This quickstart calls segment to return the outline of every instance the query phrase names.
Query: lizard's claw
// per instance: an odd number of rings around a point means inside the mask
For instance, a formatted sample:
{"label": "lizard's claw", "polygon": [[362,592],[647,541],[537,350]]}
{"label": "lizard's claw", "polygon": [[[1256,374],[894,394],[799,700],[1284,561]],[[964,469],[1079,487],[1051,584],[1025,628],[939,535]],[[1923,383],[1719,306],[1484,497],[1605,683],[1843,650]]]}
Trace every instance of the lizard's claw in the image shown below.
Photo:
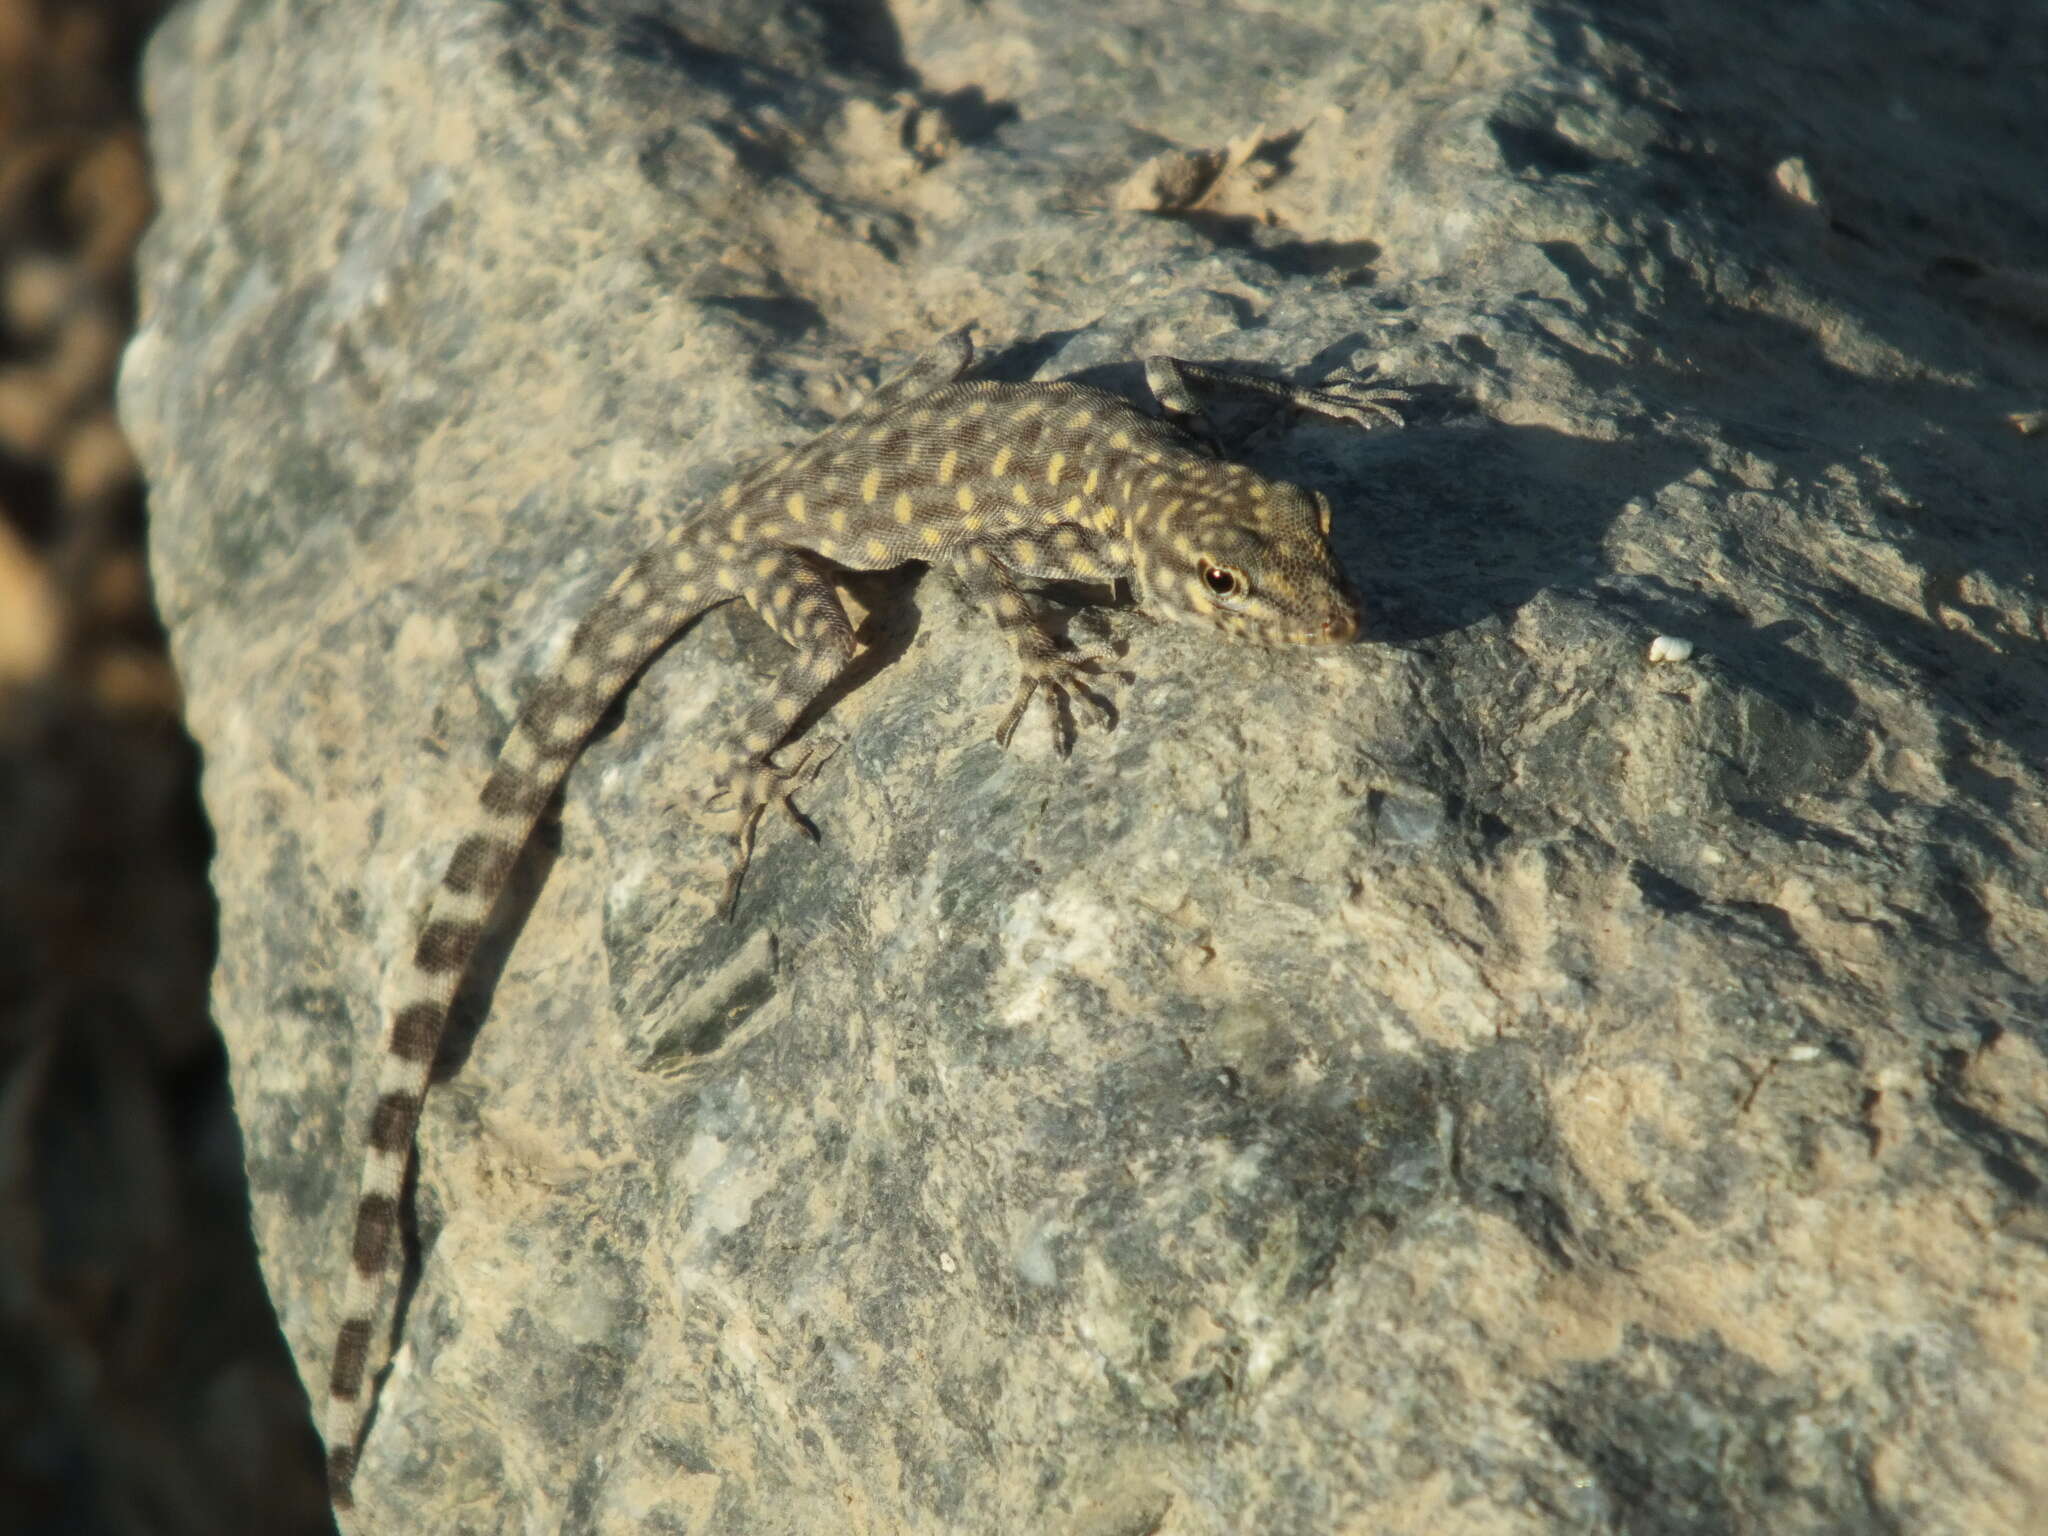
{"label": "lizard's claw", "polygon": [[1405,417],[1399,407],[1413,402],[1412,395],[1402,388],[1376,381],[1373,376],[1376,370],[1369,366],[1362,370],[1338,372],[1315,386],[1300,388],[1292,401],[1301,408],[1354,423],[1369,430],[1388,425],[1405,426]]}
{"label": "lizard's claw", "polygon": [[1075,736],[1072,701],[1078,699],[1103,730],[1113,729],[1117,720],[1116,708],[1098,689],[1096,680],[1107,675],[1128,680],[1128,674],[1112,667],[1107,659],[1096,655],[1054,652],[1025,661],[1014,699],[994,735],[998,744],[1007,749],[1016,729],[1033,697],[1042,690],[1052,706],[1055,750],[1063,757],[1069,754]]}
{"label": "lizard's claw", "polygon": [[821,836],[816,826],[797,806],[793,797],[813,781],[825,762],[838,750],[838,743],[807,746],[795,763],[785,766],[773,761],[772,753],[744,759],[727,775],[723,775],[701,802],[708,810],[732,794],[740,821],[735,833],[735,851],[718,905],[721,917],[731,920],[742,881],[751,861],[756,833],[764,813],[771,804],[778,804],[803,833],[815,842]]}

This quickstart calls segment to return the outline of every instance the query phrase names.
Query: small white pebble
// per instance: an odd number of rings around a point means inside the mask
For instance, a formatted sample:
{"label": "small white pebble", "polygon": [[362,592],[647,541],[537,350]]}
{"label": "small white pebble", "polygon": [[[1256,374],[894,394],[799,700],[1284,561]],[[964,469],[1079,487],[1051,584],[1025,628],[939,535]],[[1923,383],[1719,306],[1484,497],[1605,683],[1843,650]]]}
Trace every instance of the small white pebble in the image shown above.
{"label": "small white pebble", "polygon": [[1810,1044],[1799,1044],[1791,1047],[1785,1052],[1784,1059],[1790,1062],[1803,1063],[1817,1059],[1821,1054],[1820,1047]]}
{"label": "small white pebble", "polygon": [[1794,156],[1781,161],[1773,170],[1772,178],[1779,191],[1792,200],[1817,209],[1822,206],[1822,199],[1810,166],[1802,157]]}
{"label": "small white pebble", "polygon": [[1651,642],[1648,653],[1649,660],[1653,663],[1678,663],[1690,659],[1695,649],[1694,642],[1689,639],[1667,635],[1659,635]]}
{"label": "small white pebble", "polygon": [[950,1276],[956,1272],[957,1263],[949,1251],[941,1250],[938,1255],[938,1263],[942,1273]]}

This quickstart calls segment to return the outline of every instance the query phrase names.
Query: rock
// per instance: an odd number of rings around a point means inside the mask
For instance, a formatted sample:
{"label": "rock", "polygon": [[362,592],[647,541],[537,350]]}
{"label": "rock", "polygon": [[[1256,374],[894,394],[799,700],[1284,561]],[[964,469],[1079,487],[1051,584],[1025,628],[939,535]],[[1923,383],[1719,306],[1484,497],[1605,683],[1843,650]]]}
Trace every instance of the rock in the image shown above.
{"label": "rock", "polygon": [[[1240,649],[1120,612],[1076,621],[1128,653],[1120,726],[1056,760],[1040,723],[995,748],[1010,661],[940,578],[861,582],[880,662],[821,727],[844,744],[808,798],[823,845],[772,831],[731,926],[713,920],[726,826],[678,811],[780,648],[744,615],[707,620],[650,669],[572,776],[422,1127],[418,1276],[357,1487],[372,1528],[396,1531],[2016,1531],[2046,1500],[2048,829],[2038,446],[2007,421],[2043,398],[2042,334],[1926,275],[1959,252],[2001,271],[2039,260],[2038,44],[1995,6],[1889,12],[1850,31],[1752,3],[1632,19],[1548,6],[1079,6],[1007,0],[896,8],[586,0],[574,10],[429,1],[383,10],[197,0],[155,39],[148,66],[163,209],[141,263],[146,323],[124,364],[123,413],[152,479],[155,576],[207,762],[223,926],[215,1005],[232,1054],[257,1230],[281,1320],[320,1395],[379,1029],[377,998],[519,698],[626,556],[750,459],[805,436],[937,331],[978,317],[994,373],[1134,385],[1147,350],[1312,374],[1368,361],[1420,389],[1405,435],[1237,411],[1226,423],[1245,460],[1328,492],[1371,615],[1367,642],[1329,656]],[[1243,142],[1265,123],[1256,206],[1148,216],[1112,206],[1141,166]],[[1826,195],[1825,217],[1777,191],[1794,156]],[[1656,635],[1697,644],[1686,666],[1644,664]]]}

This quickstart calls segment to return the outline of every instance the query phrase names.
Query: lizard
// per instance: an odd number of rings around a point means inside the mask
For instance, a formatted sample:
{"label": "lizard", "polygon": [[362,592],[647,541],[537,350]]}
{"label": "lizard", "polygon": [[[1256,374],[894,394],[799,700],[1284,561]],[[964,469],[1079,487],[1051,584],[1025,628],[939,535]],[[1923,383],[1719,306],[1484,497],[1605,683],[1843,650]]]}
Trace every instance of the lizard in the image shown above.
{"label": "lizard", "polygon": [[974,380],[969,326],[945,335],[815,439],[733,479],[701,516],[684,520],[630,562],[574,631],[565,655],[520,708],[419,926],[402,979],[390,989],[374,1104],[367,1131],[326,1410],[327,1482],[337,1512],[353,1509],[353,1476],[374,1397],[371,1340],[393,1329],[391,1257],[419,1117],[454,995],[518,857],[598,722],[654,654],[710,607],[740,600],[797,653],[724,746],[705,804],[730,799],[739,819],[719,910],[730,918],[764,812],[778,805],[812,839],[818,832],[795,804],[824,759],[817,749],[777,759],[857,652],[855,635],[833,581],[835,571],[882,571],[917,561],[948,569],[1012,643],[1020,679],[994,737],[1006,749],[1034,697],[1049,702],[1056,750],[1071,748],[1073,699],[1107,726],[1115,716],[1097,690],[1108,662],[1061,646],[1024,581],[1128,582],[1143,610],[1264,644],[1331,645],[1354,640],[1362,623],[1357,599],[1328,545],[1332,507],[1326,497],[1222,459],[1190,385],[1245,389],[1368,427],[1401,423],[1406,392],[1345,373],[1312,388],[1159,355],[1144,359],[1146,384],[1163,415],[1151,416],[1120,395],[1079,383]]}

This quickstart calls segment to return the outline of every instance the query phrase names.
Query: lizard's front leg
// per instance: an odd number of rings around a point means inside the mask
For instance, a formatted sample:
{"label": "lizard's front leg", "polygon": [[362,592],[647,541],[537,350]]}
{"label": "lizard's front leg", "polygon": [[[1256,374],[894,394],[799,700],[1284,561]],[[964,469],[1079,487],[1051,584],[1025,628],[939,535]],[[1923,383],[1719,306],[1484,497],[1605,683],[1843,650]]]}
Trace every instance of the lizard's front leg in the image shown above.
{"label": "lizard's front leg", "polygon": [[1011,641],[1019,662],[1019,686],[994,735],[1006,749],[1032,698],[1042,691],[1052,706],[1055,749],[1064,757],[1071,749],[1074,734],[1070,700],[1078,698],[1106,729],[1117,719],[1112,705],[1095,690],[1098,679],[1113,670],[1105,657],[1059,649],[1038,600],[1018,587],[1010,567],[1050,579],[1107,580],[1114,574],[1093,556],[1059,551],[1048,535],[1019,533],[1002,539],[968,544],[954,555],[951,568],[971,598],[988,612]]}

